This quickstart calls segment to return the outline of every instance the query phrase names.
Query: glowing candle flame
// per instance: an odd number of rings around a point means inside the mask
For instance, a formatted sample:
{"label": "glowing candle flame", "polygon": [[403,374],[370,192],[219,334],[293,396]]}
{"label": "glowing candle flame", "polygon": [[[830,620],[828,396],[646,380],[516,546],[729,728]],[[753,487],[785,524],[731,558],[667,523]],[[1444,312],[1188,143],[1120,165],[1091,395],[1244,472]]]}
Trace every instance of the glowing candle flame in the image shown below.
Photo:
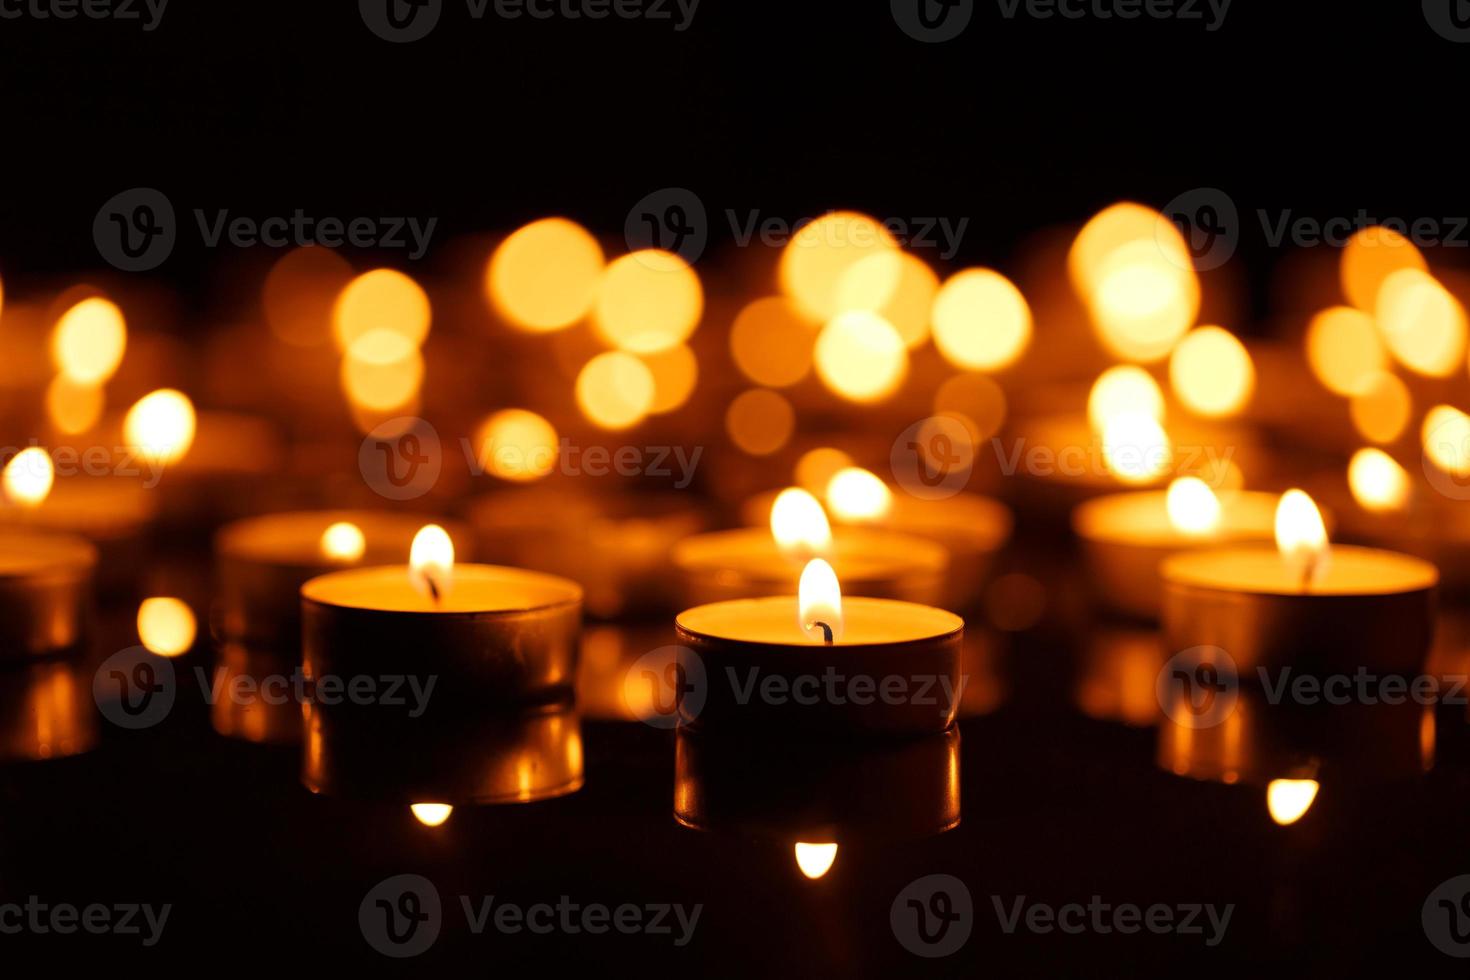
{"label": "glowing candle flame", "polygon": [[826,487],[826,502],[839,519],[854,522],[873,521],[885,517],[892,509],[893,497],[891,490],[873,472],[857,467],[847,467],[832,476]]}
{"label": "glowing candle flame", "polygon": [[364,533],[354,524],[349,522],[338,522],[331,525],[323,532],[320,542],[320,548],[323,555],[329,559],[346,563],[354,562],[360,559],[365,552],[366,544]]}
{"label": "glowing candle flame", "polygon": [[797,842],[794,846],[795,859],[799,869],[806,878],[814,880],[819,879],[826,875],[834,864],[838,849],[837,843],[811,843]]}
{"label": "glowing candle flame", "polygon": [[843,631],[843,619],[841,589],[835,571],[829,563],[821,559],[814,559],[806,565],[800,578],[798,594],[799,626],[808,637],[819,643],[831,644],[840,641]]}
{"label": "glowing candle flame", "polygon": [[1409,475],[1391,456],[1379,449],[1365,448],[1356,452],[1349,465],[1349,483],[1354,499],[1366,510],[1377,513],[1402,511],[1407,505],[1411,490]]}
{"label": "glowing candle flame", "polygon": [[1320,789],[1319,782],[1311,779],[1278,779],[1270,782],[1267,789],[1267,804],[1271,817],[1278,825],[1287,826],[1300,820],[1312,806]]}
{"label": "glowing candle flame", "polygon": [[1173,451],[1171,441],[1160,423],[1151,416],[1136,412],[1129,412],[1109,418],[1103,430],[1104,461],[1111,473],[1121,482],[1136,485],[1148,484],[1162,476],[1172,463]]}
{"label": "glowing candle flame", "polygon": [[1292,489],[1286,492],[1278,505],[1275,520],[1275,535],[1279,551],[1287,565],[1301,575],[1304,586],[1310,585],[1324,572],[1330,556],[1327,536],[1321,514],[1311,497],[1301,490]]}
{"label": "glowing candle flame", "polygon": [[1182,533],[1193,536],[1207,536],[1217,530],[1221,521],[1221,504],[1213,490],[1202,480],[1196,477],[1184,477],[1174,481],[1169,488],[1166,497],[1166,509],[1171,525]]}
{"label": "glowing candle flame", "polygon": [[137,630],[142,645],[155,654],[166,657],[175,657],[187,652],[193,646],[197,631],[196,618],[188,605],[178,598],[168,597],[153,597],[145,599],[140,605],[137,616]]}
{"label": "glowing candle flame", "polygon": [[5,497],[10,503],[29,509],[37,508],[49,494],[54,482],[54,468],[51,458],[43,448],[29,447],[16,455],[5,468],[0,479]]}
{"label": "glowing candle flame", "polygon": [[454,546],[447,532],[440,526],[431,524],[420,529],[413,540],[410,553],[410,578],[416,588],[438,602],[449,590],[454,562]]}
{"label": "glowing candle flame", "polygon": [[452,805],[440,803],[413,803],[410,808],[413,815],[423,825],[431,828],[441,826],[450,818],[454,809]]}
{"label": "glowing candle flame", "polygon": [[122,311],[113,303],[98,296],[81,301],[65,312],[57,322],[51,338],[51,351],[54,364],[64,376],[77,384],[96,385],[105,382],[113,375],[121,363],[126,347],[127,330]]}
{"label": "glowing candle flame", "polygon": [[196,427],[196,416],[192,402],[181,392],[171,389],[161,389],[145,396],[132,406],[125,418],[124,425],[125,436],[130,446],[136,447],[146,456],[164,463],[176,462],[187,453],[194,439]]}
{"label": "glowing candle flame", "polygon": [[1146,370],[1135,366],[1121,365],[1109,369],[1100,375],[1090,390],[1087,409],[1089,421],[1095,430],[1102,431],[1112,419],[1124,414],[1142,414],[1161,422],[1165,415],[1165,403],[1163,393],[1158,384]]}
{"label": "glowing candle flame", "polygon": [[789,488],[778,495],[772,507],[770,521],[772,536],[783,553],[794,558],[806,558],[825,553],[831,548],[832,536],[829,521],[819,501],[809,492],[796,488]]}

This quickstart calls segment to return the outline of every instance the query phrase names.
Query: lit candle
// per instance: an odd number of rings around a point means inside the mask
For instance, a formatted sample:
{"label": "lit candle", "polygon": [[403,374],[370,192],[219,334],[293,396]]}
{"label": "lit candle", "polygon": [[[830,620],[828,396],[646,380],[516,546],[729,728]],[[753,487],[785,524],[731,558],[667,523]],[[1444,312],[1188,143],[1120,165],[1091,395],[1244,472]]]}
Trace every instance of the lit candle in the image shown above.
{"label": "lit candle", "polygon": [[[416,717],[377,702],[319,701],[308,705],[303,777],[312,788],[330,792],[354,792],[355,778],[333,779],[330,772],[380,773],[373,777],[376,791],[396,796],[387,787],[399,786],[407,802],[458,802],[480,795],[464,766],[451,766],[444,756],[457,753],[456,741],[492,711],[569,701],[574,682],[583,590],[574,582],[541,573],[490,565],[455,565],[452,541],[442,528],[430,524],[415,535],[408,564],[343,570],[312,578],[301,587],[305,676],[319,685],[322,678],[406,677],[434,685]],[[440,773],[439,783],[425,774]]]}
{"label": "lit candle", "polygon": [[807,561],[817,556],[828,560],[851,593],[935,604],[942,600],[950,555],[944,546],[928,540],[879,528],[846,527],[833,530],[820,503],[808,492],[794,488],[780,493],[770,511],[770,528],[746,528],[699,535],[683,540],[675,547],[672,560],[681,573],[690,602],[705,603],[729,599],[793,594]]}
{"label": "lit candle", "polygon": [[843,597],[833,567],[819,558],[805,566],[797,595],[723,601],[686,610],[675,619],[679,643],[694,653],[705,678],[704,704],[696,711],[681,709],[681,723],[695,729],[743,728],[754,730],[786,728],[822,733],[918,734],[943,732],[954,720],[962,687],[960,656],[964,620],[942,609],[892,599]]}
{"label": "lit candle", "polygon": [[81,652],[91,629],[92,584],[97,558],[96,547],[80,537],[26,530],[0,529],[0,662]]}
{"label": "lit candle", "polygon": [[1246,542],[1270,542],[1273,538],[1278,495],[1260,492],[1234,491],[1218,494],[1200,478],[1186,477],[1174,481],[1167,491],[1144,491],[1099,497],[1077,506],[1071,523],[1082,544],[1094,590],[1109,610],[1145,620],[1158,619],[1163,589],[1159,571],[1162,561],[1173,554]]}
{"label": "lit candle", "polygon": [[1422,669],[1432,641],[1437,569],[1421,559],[1382,550],[1329,545],[1321,516],[1311,498],[1300,491],[1287,491],[1278,507],[1275,525],[1277,548],[1244,547],[1179,554],[1165,560],[1162,573],[1165,582],[1164,623],[1169,650],[1179,651],[1206,645],[1226,650],[1240,672],[1289,666],[1301,671],[1366,669],[1410,673]]}

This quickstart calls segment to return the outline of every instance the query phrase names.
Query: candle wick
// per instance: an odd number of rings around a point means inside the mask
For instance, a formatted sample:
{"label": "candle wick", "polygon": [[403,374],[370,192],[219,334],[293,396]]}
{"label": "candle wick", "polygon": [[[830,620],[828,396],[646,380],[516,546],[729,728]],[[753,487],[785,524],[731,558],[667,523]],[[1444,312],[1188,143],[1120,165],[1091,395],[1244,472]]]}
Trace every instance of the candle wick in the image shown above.
{"label": "candle wick", "polygon": [[1302,592],[1310,592],[1312,583],[1318,563],[1318,555],[1314,552],[1308,556],[1304,564],[1302,583]]}
{"label": "candle wick", "polygon": [[834,644],[834,634],[831,626],[824,622],[820,621],[815,621],[812,625],[819,627],[823,633],[825,645],[830,646]]}
{"label": "candle wick", "polygon": [[435,605],[440,604],[440,590],[432,574],[425,574],[424,578],[428,589]]}

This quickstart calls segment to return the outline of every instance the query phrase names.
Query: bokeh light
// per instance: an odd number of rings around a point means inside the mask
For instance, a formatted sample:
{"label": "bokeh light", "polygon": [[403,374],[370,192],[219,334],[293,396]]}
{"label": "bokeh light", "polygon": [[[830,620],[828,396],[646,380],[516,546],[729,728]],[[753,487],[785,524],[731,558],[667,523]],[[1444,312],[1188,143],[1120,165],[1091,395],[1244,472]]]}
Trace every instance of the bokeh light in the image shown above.
{"label": "bokeh light", "polygon": [[880,316],[869,311],[849,311],[834,318],[824,327],[816,342],[815,359],[818,375],[829,390],[850,401],[868,403],[880,401],[894,393],[904,380],[908,367],[907,348],[895,328]]}
{"label": "bokeh light", "polygon": [[1139,412],[1125,412],[1108,418],[1103,430],[1104,461],[1109,471],[1121,482],[1132,485],[1144,485],[1154,482],[1166,472],[1172,463],[1172,444],[1160,423],[1150,415]]}
{"label": "bokeh light", "polygon": [[1350,416],[1357,431],[1367,441],[1382,444],[1394,442],[1404,433],[1410,422],[1413,409],[1412,397],[1405,383],[1393,373],[1378,372],[1365,381],[1363,390],[1352,397],[1350,404]]}
{"label": "bokeh light", "polygon": [[129,446],[136,448],[151,460],[166,463],[176,462],[185,456],[193,443],[196,427],[196,415],[193,404],[185,394],[174,389],[160,389],[143,397],[130,408],[124,419],[124,435]]}
{"label": "bokeh light", "polygon": [[1196,477],[1183,477],[1171,482],[1166,495],[1166,511],[1172,526],[1184,534],[1200,537],[1213,533],[1220,525],[1222,510],[1219,498],[1207,483]]}
{"label": "bokeh light", "polygon": [[424,826],[431,828],[436,828],[445,824],[452,815],[454,809],[453,805],[442,803],[412,803],[410,807],[410,811],[417,821]]}
{"label": "bokeh light", "polygon": [[797,485],[813,494],[823,494],[833,476],[838,472],[854,465],[854,461],[848,453],[833,447],[817,447],[802,454],[795,467],[794,477]]}
{"label": "bokeh light", "polygon": [[1206,326],[1191,331],[1177,345],[1170,358],[1169,373],[1172,390],[1185,408],[1197,415],[1210,418],[1223,418],[1236,415],[1249,403],[1255,387],[1255,368],[1249,353],[1239,339],[1222,327]]}
{"label": "bokeh light", "polygon": [[1409,269],[1427,273],[1428,265],[1417,247],[1400,233],[1381,226],[1374,226],[1356,232],[1343,248],[1340,266],[1341,282],[1344,294],[1350,303],[1360,310],[1371,313],[1377,309],[1379,292],[1386,279],[1397,271]]}
{"label": "bokeh light", "polygon": [[[853,211],[839,211],[824,215],[798,229],[781,253],[778,275],[783,294],[794,300],[803,316],[813,323],[824,323],[843,312],[842,295],[846,275],[851,268],[869,256],[897,249],[897,244],[887,229],[874,218]],[[897,287],[899,269],[885,266],[892,272],[884,276],[891,289]],[[881,305],[885,305],[892,296],[883,296]]]}
{"label": "bokeh light", "polygon": [[1267,801],[1268,811],[1274,822],[1282,826],[1288,826],[1301,820],[1311,808],[1318,794],[1320,787],[1317,781],[1309,779],[1277,779],[1270,782],[1267,788]]}
{"label": "bokeh light", "polygon": [[485,287],[494,308],[514,327],[533,333],[563,329],[585,318],[593,306],[604,269],[604,254],[596,239],[582,226],[565,218],[555,217],[534,221],[511,234],[496,249],[487,268]]}
{"label": "bokeh light", "polygon": [[606,267],[601,278],[595,303],[593,321],[597,334],[610,345],[637,354],[655,353],[682,344],[695,330],[703,313],[704,300],[702,287],[695,271],[678,255],[658,250],[644,250],[617,258]]}
{"label": "bokeh light", "polygon": [[1440,405],[1433,408],[1427,413],[1421,429],[1421,440],[1424,454],[1439,470],[1457,477],[1470,477],[1470,416],[1458,409],[1447,405]]}
{"label": "bokeh light", "polygon": [[412,278],[396,270],[383,268],[369,271],[351,280],[338,296],[333,311],[333,333],[338,350],[348,352],[360,337],[375,331],[384,331],[398,335],[414,346],[421,346],[430,332],[432,312],[428,296]]}
{"label": "bokeh light", "polygon": [[1354,454],[1349,465],[1349,485],[1354,499],[1366,510],[1377,513],[1398,512],[1407,506],[1411,492],[1411,484],[1407,471],[1385,452],[1375,448],[1364,448]]}
{"label": "bokeh light", "polygon": [[117,305],[101,297],[91,297],[74,305],[59,317],[52,334],[51,350],[54,366],[71,381],[83,385],[96,385],[105,382],[115,373],[122,361],[127,344],[127,330],[124,316]]}
{"label": "bokeh light", "polygon": [[474,440],[478,460],[492,476],[515,482],[534,482],[551,473],[557,461],[559,452],[559,437],[551,423],[536,413],[521,409],[505,409],[491,414],[477,428]]}
{"label": "bokeh light", "polygon": [[968,269],[960,272],[946,280],[935,298],[933,310],[933,334],[936,346],[944,357],[953,364],[964,369],[994,371],[1012,365],[1026,349],[1032,333],[1032,315],[1024,296],[1006,277],[990,269]]}
{"label": "bokeh light", "polygon": [[838,851],[838,843],[813,843],[797,842],[794,846],[794,857],[800,871],[807,879],[814,880],[824,877],[834,864]]}
{"label": "bokeh light", "polygon": [[853,264],[843,273],[838,286],[838,308],[843,311],[861,309],[879,313],[895,327],[909,349],[916,349],[929,339],[932,309],[940,287],[938,276],[924,261],[909,253],[887,250],[868,255]]}
{"label": "bokeh light", "polygon": [[365,535],[356,524],[344,521],[331,524],[322,534],[319,545],[321,553],[330,560],[346,563],[355,562],[362,557],[366,549]]}
{"label": "bokeh light", "polygon": [[1379,289],[1376,318],[1386,346],[1395,359],[1415,373],[1432,377],[1447,377],[1462,367],[1466,346],[1466,312],[1457,299],[1429,274],[1417,269],[1402,269],[1390,274]]}
{"label": "bokeh light", "polygon": [[38,507],[49,494],[53,485],[55,476],[54,464],[45,449],[33,446],[22,450],[11,459],[0,475],[0,483],[5,498],[10,504],[26,508]]}
{"label": "bokeh light", "polygon": [[859,523],[877,521],[888,515],[893,505],[893,493],[881,479],[868,470],[857,467],[849,467],[836,472],[828,482],[824,498],[830,511],[838,520],[850,523]]}
{"label": "bokeh light", "polygon": [[783,448],[789,441],[795,429],[795,413],[789,401],[779,393],[768,389],[752,389],[739,394],[728,407],[725,420],[727,433],[736,446],[748,454],[755,456],[766,456]]}
{"label": "bokeh light", "polygon": [[1124,414],[1143,414],[1160,421],[1164,418],[1165,410],[1164,396],[1158,384],[1146,370],[1133,365],[1119,365],[1104,371],[1095,382],[1090,391],[1087,410],[1089,422],[1095,431],[1102,431],[1110,419]]}
{"label": "bokeh light", "polygon": [[637,357],[621,351],[608,351],[594,357],[583,367],[576,380],[575,393],[578,406],[587,419],[602,428],[612,430],[627,429],[643,421],[653,406],[655,394],[654,376],[646,364]]}
{"label": "bokeh light", "polygon": [[73,381],[64,374],[57,374],[49,384],[46,393],[46,403],[47,415],[52,425],[61,433],[72,435],[87,432],[98,423],[105,407],[105,392],[100,384],[80,384]]}
{"label": "bokeh light", "polygon": [[946,380],[936,391],[932,404],[935,414],[956,417],[966,425],[974,442],[979,443],[989,439],[999,432],[1007,417],[1008,407],[1004,389],[994,380],[985,374],[959,374]]}
{"label": "bokeh light", "polygon": [[139,607],[136,622],[139,639],[143,646],[153,653],[164,657],[175,657],[187,652],[193,645],[197,631],[196,619],[190,607],[180,599],[171,597],[152,597],[143,600]]}
{"label": "bokeh light", "polygon": [[417,396],[423,381],[425,367],[422,353],[406,336],[384,329],[376,329],[355,338],[341,364],[341,382],[348,399],[357,407],[382,412],[394,410],[412,402]]}
{"label": "bokeh light", "polygon": [[1387,367],[1387,354],[1372,316],[1351,307],[1339,306],[1325,310],[1314,317],[1309,325],[1306,337],[1306,350],[1309,363],[1316,377],[1331,392],[1348,398],[1364,392],[1376,375]]}
{"label": "bokeh light", "polygon": [[325,345],[332,337],[334,307],[339,296],[353,278],[351,265],[331,249],[314,245],[295,248],[285,254],[273,265],[263,285],[262,300],[266,320],[274,336],[291,346],[314,347]]}
{"label": "bokeh light", "polygon": [[731,354],[738,369],[752,382],[768,387],[786,387],[801,381],[811,370],[815,334],[790,300],[783,297],[765,297],[746,305],[737,316],[731,328],[729,340]]}
{"label": "bokeh light", "polygon": [[685,405],[694,392],[699,379],[699,372],[697,358],[689,346],[682,344],[660,352],[639,356],[653,375],[655,390],[654,401],[649,410],[652,415],[666,414],[677,410]]}

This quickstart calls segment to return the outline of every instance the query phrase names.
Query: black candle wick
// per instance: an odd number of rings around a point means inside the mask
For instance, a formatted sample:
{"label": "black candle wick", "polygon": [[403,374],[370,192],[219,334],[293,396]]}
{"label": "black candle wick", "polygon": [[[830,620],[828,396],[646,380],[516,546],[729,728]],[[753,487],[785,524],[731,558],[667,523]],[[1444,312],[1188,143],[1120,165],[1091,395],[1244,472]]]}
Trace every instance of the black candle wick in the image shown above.
{"label": "black candle wick", "polygon": [[432,574],[426,573],[425,580],[433,601],[437,606],[440,601],[440,593],[439,588]]}
{"label": "black candle wick", "polygon": [[834,641],[834,634],[831,626],[824,622],[820,621],[815,621],[812,625],[820,627],[823,633],[825,645],[832,646]]}

